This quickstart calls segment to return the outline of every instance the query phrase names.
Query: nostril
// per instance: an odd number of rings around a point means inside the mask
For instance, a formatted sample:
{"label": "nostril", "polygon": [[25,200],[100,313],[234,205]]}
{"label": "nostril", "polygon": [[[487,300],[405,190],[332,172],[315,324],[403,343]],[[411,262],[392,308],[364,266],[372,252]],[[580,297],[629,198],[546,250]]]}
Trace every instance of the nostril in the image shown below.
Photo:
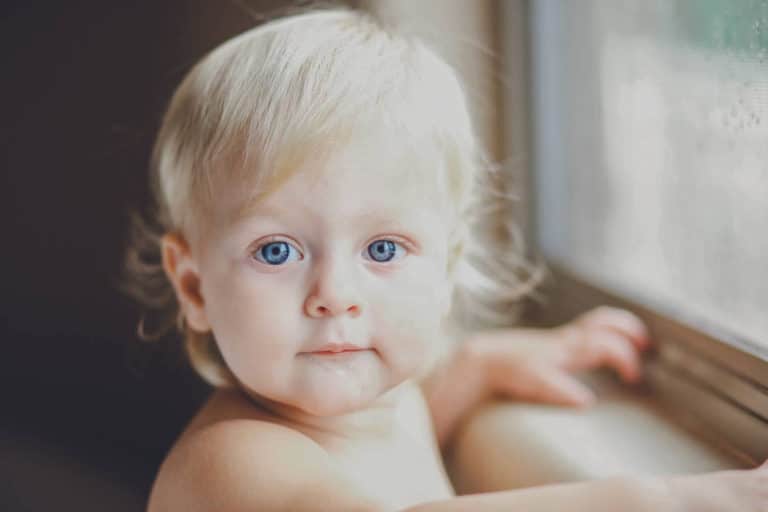
{"label": "nostril", "polygon": [[345,313],[356,317],[361,314],[361,309],[359,305],[354,303],[345,307],[341,304],[332,303],[320,301],[313,297],[311,297],[305,307],[305,311],[309,316],[323,317],[327,317]]}

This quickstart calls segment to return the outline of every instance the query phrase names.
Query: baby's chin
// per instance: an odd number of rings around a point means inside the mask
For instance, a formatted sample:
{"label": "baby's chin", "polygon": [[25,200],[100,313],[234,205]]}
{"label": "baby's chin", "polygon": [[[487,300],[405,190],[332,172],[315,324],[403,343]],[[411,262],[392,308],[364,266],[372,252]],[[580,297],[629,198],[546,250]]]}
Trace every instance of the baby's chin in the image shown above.
{"label": "baby's chin", "polygon": [[300,354],[279,372],[275,372],[269,379],[261,381],[239,378],[243,390],[262,406],[277,416],[297,418],[303,416],[324,417],[329,418],[379,407],[388,401],[383,395],[412,377],[412,368],[390,368],[374,349],[357,353],[330,355]]}
{"label": "baby's chin", "polygon": [[396,383],[391,381],[391,373],[383,365],[375,351],[362,351],[355,353],[345,353],[334,355],[324,355],[304,354],[298,358],[294,376],[294,388],[297,405],[308,414],[319,416],[333,416],[347,413],[362,409],[369,405]]}

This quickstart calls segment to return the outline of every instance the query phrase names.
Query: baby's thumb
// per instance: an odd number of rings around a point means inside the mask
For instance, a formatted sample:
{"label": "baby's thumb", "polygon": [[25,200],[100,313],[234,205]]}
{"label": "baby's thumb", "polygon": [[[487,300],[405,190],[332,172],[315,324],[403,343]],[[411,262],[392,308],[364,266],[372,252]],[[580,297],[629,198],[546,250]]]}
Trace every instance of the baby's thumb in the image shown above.
{"label": "baby's thumb", "polygon": [[589,388],[567,373],[561,372],[550,372],[544,377],[539,389],[541,394],[541,400],[545,402],[561,405],[576,406],[586,406],[591,405],[595,402],[596,398],[594,394]]}

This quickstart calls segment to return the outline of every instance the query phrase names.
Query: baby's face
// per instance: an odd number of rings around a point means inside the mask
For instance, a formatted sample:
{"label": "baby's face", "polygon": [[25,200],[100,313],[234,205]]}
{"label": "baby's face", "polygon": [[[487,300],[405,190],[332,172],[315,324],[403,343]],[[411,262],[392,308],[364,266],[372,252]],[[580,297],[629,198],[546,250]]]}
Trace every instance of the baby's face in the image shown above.
{"label": "baby's face", "polygon": [[441,192],[424,179],[408,159],[399,157],[397,148],[371,137],[352,143],[325,161],[308,161],[283,185],[244,214],[234,215],[243,208],[243,193],[233,186],[219,201],[210,234],[202,243],[198,261],[205,317],[231,370],[250,393],[318,415],[334,415],[359,408],[419,371],[440,335],[439,322],[448,305],[449,287],[446,281],[447,225],[445,213],[440,206]]}

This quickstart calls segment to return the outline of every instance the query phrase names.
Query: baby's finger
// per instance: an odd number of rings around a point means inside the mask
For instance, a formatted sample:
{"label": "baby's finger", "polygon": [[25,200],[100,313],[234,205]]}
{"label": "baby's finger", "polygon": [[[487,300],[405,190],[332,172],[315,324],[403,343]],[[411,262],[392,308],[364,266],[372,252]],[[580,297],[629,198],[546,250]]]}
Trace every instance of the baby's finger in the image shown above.
{"label": "baby's finger", "polygon": [[650,340],[647,328],[641,319],[629,311],[617,308],[605,306],[601,306],[584,314],[580,320],[585,327],[612,329],[629,338],[638,349],[646,349],[650,344]]}
{"label": "baby's finger", "polygon": [[552,370],[542,375],[537,387],[537,393],[532,398],[541,402],[559,405],[582,407],[592,405],[596,399],[594,393],[586,386],[571,376],[561,371]]}
{"label": "baby's finger", "polygon": [[641,363],[639,355],[635,347],[630,340],[614,331],[606,329],[591,329],[585,335],[583,357],[581,361],[581,367],[595,367],[603,365],[609,366],[616,370],[625,381],[633,382],[639,380],[641,373]]}

